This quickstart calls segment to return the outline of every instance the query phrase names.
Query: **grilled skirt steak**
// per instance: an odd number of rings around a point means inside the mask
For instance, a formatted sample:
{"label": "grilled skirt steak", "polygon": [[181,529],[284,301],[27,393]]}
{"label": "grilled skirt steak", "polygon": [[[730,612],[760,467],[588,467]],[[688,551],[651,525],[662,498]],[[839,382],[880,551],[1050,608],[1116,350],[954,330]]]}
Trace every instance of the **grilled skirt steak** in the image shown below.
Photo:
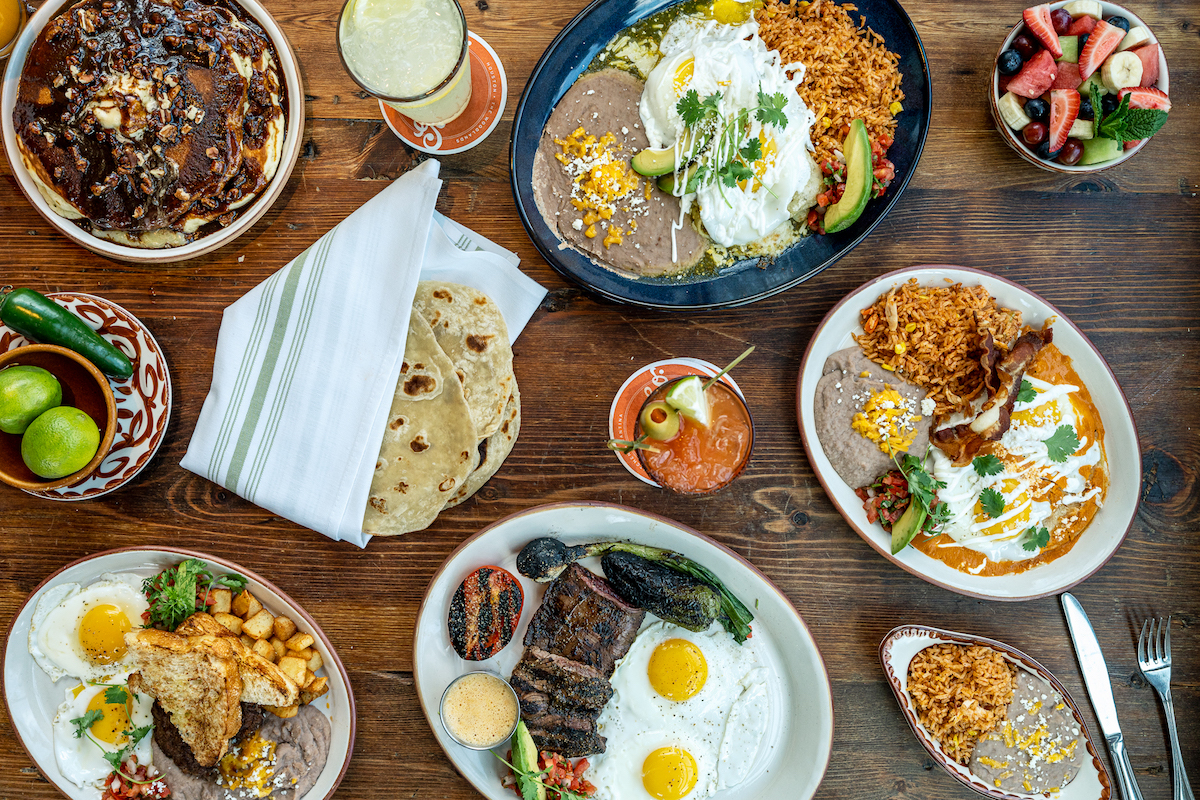
{"label": "grilled skirt steak", "polygon": [[616,663],[628,652],[641,626],[646,611],[628,605],[619,598],[605,580],[577,564],[571,564],[547,589],[542,604],[531,619],[523,641],[526,647],[535,647],[594,668],[606,679],[612,675]]}
{"label": "grilled skirt steak", "polygon": [[611,685],[600,673],[585,665],[530,646],[514,669],[510,682],[522,700],[522,709],[528,724],[531,710],[552,707],[599,713],[614,693]]}

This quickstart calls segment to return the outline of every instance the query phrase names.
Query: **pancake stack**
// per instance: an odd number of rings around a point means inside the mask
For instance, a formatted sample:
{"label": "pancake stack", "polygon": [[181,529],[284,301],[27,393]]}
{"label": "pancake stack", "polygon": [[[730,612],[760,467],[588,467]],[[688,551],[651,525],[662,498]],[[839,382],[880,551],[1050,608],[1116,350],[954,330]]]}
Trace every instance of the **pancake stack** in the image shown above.
{"label": "pancake stack", "polygon": [[175,247],[231,224],[275,176],[286,136],[287,99],[274,46],[254,20],[231,0],[82,0],[57,14],[38,35],[23,69],[13,114],[20,156],[52,210],[93,234],[123,245],[150,248]]}
{"label": "pancake stack", "polygon": [[374,535],[395,535],[427,528],[442,510],[466,501],[494,475],[512,449],[520,428],[520,396],[513,370],[513,356],[507,328],[499,308],[488,296],[468,286],[425,280],[417,287],[402,367],[371,486],[362,530]]}

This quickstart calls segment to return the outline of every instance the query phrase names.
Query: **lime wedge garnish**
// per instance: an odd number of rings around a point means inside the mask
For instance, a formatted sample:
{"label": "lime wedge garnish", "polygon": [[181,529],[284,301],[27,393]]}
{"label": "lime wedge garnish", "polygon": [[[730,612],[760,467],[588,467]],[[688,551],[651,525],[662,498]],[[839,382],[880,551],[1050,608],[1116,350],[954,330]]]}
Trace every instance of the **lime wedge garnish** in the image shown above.
{"label": "lime wedge garnish", "polygon": [[690,376],[679,381],[669,389],[664,398],[667,404],[676,409],[682,414],[703,427],[707,428],[711,422],[711,411],[701,378],[697,376]]}

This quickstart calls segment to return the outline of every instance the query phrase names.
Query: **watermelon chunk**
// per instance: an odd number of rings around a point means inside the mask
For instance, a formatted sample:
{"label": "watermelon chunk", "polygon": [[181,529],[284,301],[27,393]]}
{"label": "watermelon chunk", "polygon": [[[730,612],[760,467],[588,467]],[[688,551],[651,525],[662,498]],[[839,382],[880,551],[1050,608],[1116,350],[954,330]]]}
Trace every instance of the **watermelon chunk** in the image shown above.
{"label": "watermelon chunk", "polygon": [[1056,89],[1051,91],[1048,138],[1050,143],[1049,148],[1051,153],[1055,153],[1063,147],[1069,137],[1070,130],[1078,116],[1081,103],[1081,97],[1075,89]]}
{"label": "watermelon chunk", "polygon": [[1083,81],[1077,64],[1066,62],[1060,62],[1058,65],[1058,73],[1051,87],[1053,89],[1068,89],[1077,90]]}
{"label": "watermelon chunk", "polygon": [[1139,85],[1143,87],[1152,87],[1157,83],[1159,71],[1159,64],[1160,46],[1156,43],[1150,43],[1130,51],[1137,55],[1142,62],[1143,68],[1142,78]]}
{"label": "watermelon chunk", "polygon": [[1007,89],[1011,92],[1027,99],[1038,98],[1051,88],[1057,76],[1059,65],[1054,60],[1054,56],[1047,50],[1042,50],[1024,64],[1021,71],[1009,82]]}
{"label": "watermelon chunk", "polygon": [[1078,63],[1081,77],[1085,80],[1100,68],[1109,55],[1115,51],[1126,33],[1123,29],[1100,20],[1096,24],[1080,54]]}
{"label": "watermelon chunk", "polygon": [[1049,51],[1057,58],[1062,56],[1062,50],[1050,16],[1050,4],[1043,4],[1023,10],[1023,18],[1026,26]]}
{"label": "watermelon chunk", "polygon": [[1079,36],[1091,33],[1095,27],[1098,20],[1090,16],[1084,15],[1073,20],[1065,35],[1074,36]]}

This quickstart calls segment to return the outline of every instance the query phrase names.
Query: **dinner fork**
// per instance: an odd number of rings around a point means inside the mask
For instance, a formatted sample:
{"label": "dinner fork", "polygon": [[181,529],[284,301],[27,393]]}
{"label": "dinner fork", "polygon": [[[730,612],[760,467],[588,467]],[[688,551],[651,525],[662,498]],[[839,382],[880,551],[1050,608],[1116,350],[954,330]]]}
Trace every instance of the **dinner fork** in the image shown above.
{"label": "dinner fork", "polygon": [[1194,796],[1186,775],[1178,738],[1170,688],[1171,661],[1170,640],[1170,630],[1171,616],[1164,619],[1160,618],[1145,620],[1138,642],[1138,664],[1143,677],[1157,692],[1164,708],[1167,721],[1172,756],[1173,800],[1194,800]]}

